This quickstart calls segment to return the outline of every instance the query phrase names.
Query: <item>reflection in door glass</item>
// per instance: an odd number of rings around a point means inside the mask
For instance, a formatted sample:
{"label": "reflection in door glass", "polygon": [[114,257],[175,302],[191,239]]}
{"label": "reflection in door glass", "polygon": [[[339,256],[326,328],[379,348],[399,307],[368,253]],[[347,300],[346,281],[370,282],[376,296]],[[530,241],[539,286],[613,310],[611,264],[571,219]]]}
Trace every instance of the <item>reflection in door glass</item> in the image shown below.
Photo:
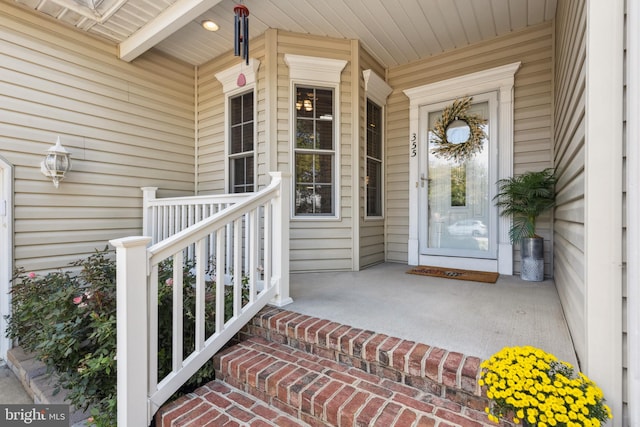
{"label": "reflection in door glass", "polygon": [[[489,144],[485,139],[482,151],[461,163],[439,158],[431,154],[431,149],[435,147],[430,143],[428,158],[428,247],[434,249],[450,249],[477,252],[488,252],[490,230],[489,215],[490,211],[489,188]],[[488,102],[473,104],[469,112],[489,118]],[[434,124],[443,112],[442,111],[429,113],[429,130]],[[488,122],[483,126],[488,138],[490,137]],[[429,134],[429,142],[433,139]]]}

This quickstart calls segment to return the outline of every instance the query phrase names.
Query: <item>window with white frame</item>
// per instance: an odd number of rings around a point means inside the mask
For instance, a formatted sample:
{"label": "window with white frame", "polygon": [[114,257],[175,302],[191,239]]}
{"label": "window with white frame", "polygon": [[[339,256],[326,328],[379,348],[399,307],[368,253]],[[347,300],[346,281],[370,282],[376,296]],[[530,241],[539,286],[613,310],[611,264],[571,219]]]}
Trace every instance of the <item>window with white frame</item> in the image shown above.
{"label": "window with white frame", "polygon": [[[226,145],[225,149],[226,159],[225,167],[226,185],[228,192],[233,193],[252,192],[256,190],[255,185],[256,168],[255,125],[256,118],[255,109],[255,92],[257,72],[261,61],[251,58],[248,65],[242,63],[215,74],[218,81],[222,84],[225,97],[225,137]],[[243,75],[243,79],[238,78]]]}
{"label": "window with white frame", "polygon": [[285,63],[289,66],[292,92],[292,132],[293,215],[298,218],[339,217],[339,109],[338,104],[341,73],[348,61],[341,60],[285,54]]}
{"label": "window with white frame", "polygon": [[384,141],[383,114],[387,99],[392,89],[383,79],[370,69],[363,71],[367,101],[366,114],[366,136],[365,171],[365,217],[374,219],[383,217],[384,208],[383,203],[384,160]]}
{"label": "window with white frame", "polygon": [[229,188],[231,193],[254,192],[254,174],[255,168],[254,163],[254,91],[245,93],[229,98],[229,116],[230,120],[229,141]]}
{"label": "window with white frame", "polygon": [[295,204],[294,209],[295,215],[335,215],[335,166],[336,158],[334,136],[334,95],[332,89],[296,85],[295,90],[296,95],[295,106],[295,144],[294,148],[295,192]]}
{"label": "window with white frame", "polygon": [[382,116],[382,108],[367,98],[366,123],[366,175],[365,179],[366,199],[366,216],[371,217],[382,217],[382,197],[383,159]]}

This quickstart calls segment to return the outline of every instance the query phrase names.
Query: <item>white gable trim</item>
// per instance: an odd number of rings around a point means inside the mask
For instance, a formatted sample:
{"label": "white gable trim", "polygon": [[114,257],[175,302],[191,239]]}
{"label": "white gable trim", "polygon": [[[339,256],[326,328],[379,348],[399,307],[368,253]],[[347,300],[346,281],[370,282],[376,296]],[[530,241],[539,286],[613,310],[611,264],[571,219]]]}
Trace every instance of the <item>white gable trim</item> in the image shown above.
{"label": "white gable trim", "polygon": [[284,60],[289,68],[290,76],[290,80],[312,80],[329,83],[339,84],[342,71],[347,64],[347,60],[341,60],[289,54],[285,54]]}
{"label": "white gable trim", "polygon": [[[513,173],[513,91],[515,74],[521,65],[521,61],[510,64],[404,90],[410,101],[410,135],[419,135],[419,106],[445,101],[455,98],[492,91],[498,91],[498,115],[498,179],[509,178]],[[420,184],[419,171],[419,158],[417,156],[409,158],[409,191],[410,195],[409,222],[408,263],[413,266],[419,264],[419,198],[418,189]],[[510,218],[500,217],[498,227],[498,273],[503,274],[513,275],[513,250],[508,233],[511,222]]]}
{"label": "white gable trim", "polygon": [[363,77],[364,79],[366,96],[380,106],[386,106],[387,98],[393,89],[383,79],[370,69],[368,69],[363,71]]}
{"label": "white gable trim", "polygon": [[[227,95],[233,94],[234,92],[243,91],[255,86],[257,73],[260,65],[260,61],[252,58],[247,66],[244,62],[215,74],[216,79],[223,85],[223,92]],[[245,83],[242,87],[238,85],[238,76],[242,73],[245,77]]]}

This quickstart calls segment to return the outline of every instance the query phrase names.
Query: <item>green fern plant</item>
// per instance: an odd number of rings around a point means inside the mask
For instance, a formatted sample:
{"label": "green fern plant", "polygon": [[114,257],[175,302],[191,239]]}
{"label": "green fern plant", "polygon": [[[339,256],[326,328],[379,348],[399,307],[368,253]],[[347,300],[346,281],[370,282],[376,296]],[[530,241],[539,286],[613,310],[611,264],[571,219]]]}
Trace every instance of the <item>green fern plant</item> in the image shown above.
{"label": "green fern plant", "polygon": [[513,220],[509,233],[510,241],[514,244],[525,238],[537,237],[536,232],[536,221],[538,216],[555,205],[555,185],[557,180],[554,169],[548,168],[541,171],[533,171],[509,178],[498,180],[498,193],[494,198],[495,203],[501,210],[500,215],[505,216],[512,216]]}

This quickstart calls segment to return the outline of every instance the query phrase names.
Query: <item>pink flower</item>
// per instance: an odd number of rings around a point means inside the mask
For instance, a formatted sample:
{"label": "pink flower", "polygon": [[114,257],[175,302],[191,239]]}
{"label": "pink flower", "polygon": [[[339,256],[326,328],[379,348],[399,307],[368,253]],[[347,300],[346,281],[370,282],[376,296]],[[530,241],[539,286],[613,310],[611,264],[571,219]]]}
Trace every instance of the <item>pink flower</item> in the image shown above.
{"label": "pink flower", "polygon": [[173,284],[173,280],[172,278],[168,278],[165,283],[166,283],[167,286],[172,286]]}
{"label": "pink flower", "polygon": [[82,296],[78,296],[78,297],[73,298],[73,303],[77,305],[81,303],[83,298]]}
{"label": "pink flower", "polygon": [[36,273],[34,272],[30,272],[29,271],[28,276],[30,279],[34,279],[36,277]]}

